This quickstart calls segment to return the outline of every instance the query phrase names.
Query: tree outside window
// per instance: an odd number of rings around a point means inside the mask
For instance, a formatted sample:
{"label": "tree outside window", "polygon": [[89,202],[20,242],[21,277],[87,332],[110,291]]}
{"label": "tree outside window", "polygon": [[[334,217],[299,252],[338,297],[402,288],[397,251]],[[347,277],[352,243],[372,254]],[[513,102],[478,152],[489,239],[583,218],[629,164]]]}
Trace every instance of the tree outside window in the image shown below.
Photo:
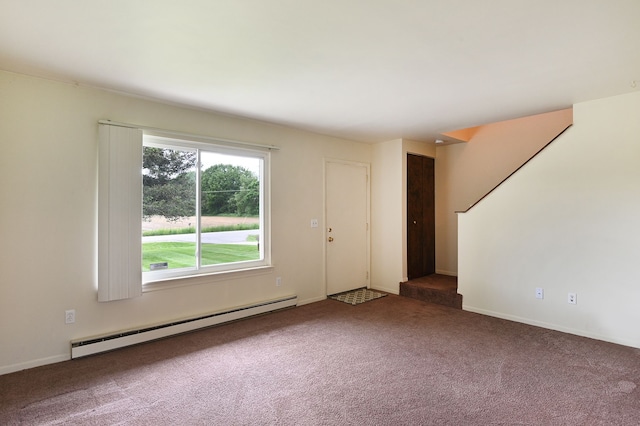
{"label": "tree outside window", "polygon": [[142,248],[144,273],[162,274],[168,271],[198,271],[212,267],[220,267],[264,260],[264,251],[258,243],[261,238],[263,220],[260,216],[264,187],[261,183],[261,174],[264,169],[264,155],[245,155],[198,147],[164,145],[153,139],[145,139],[143,150],[143,208],[142,215],[143,225]]}

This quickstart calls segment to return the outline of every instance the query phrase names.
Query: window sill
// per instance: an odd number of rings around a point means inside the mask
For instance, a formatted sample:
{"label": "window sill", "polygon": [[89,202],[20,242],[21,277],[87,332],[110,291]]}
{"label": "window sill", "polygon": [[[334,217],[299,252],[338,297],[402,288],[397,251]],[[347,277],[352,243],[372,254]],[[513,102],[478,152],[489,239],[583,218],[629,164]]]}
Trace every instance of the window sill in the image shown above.
{"label": "window sill", "polygon": [[209,273],[187,276],[166,278],[144,283],[142,289],[143,293],[195,285],[208,284],[208,283],[232,280],[268,274],[273,272],[274,266],[260,266],[258,267],[237,270],[221,271]]}

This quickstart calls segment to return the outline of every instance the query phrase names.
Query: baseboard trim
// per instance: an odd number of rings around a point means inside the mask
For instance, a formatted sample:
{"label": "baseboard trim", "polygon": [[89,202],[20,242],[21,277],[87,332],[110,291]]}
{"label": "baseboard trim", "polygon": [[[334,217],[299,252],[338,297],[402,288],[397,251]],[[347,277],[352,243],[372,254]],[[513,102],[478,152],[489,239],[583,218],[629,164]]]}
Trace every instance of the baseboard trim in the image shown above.
{"label": "baseboard trim", "polygon": [[394,288],[389,287],[377,286],[372,286],[371,289],[373,290],[382,291],[390,294],[399,295],[399,285]]}
{"label": "baseboard trim", "polygon": [[47,365],[66,361],[70,360],[70,354],[62,354],[59,355],[43,358],[38,359],[16,364],[0,367],[0,375],[8,374],[24,370],[43,366]]}
{"label": "baseboard trim", "polygon": [[322,301],[327,299],[327,297],[325,296],[320,296],[316,297],[307,299],[301,300],[298,302],[298,306],[300,306],[313,303]]}
{"label": "baseboard trim", "polygon": [[555,324],[523,317],[516,316],[470,306],[463,303],[462,310],[488,316],[525,324],[542,328],[593,339],[625,346],[640,349],[640,342],[636,342],[626,339],[624,339],[587,332],[583,330],[575,329]]}
{"label": "baseboard trim", "polygon": [[237,320],[286,308],[297,306],[297,296],[291,296],[284,298],[262,302],[247,306],[239,307],[220,312],[212,313],[162,324],[86,338],[73,340],[71,344],[71,359],[95,354],[150,341],[159,339]]}
{"label": "baseboard trim", "polygon": [[451,276],[457,277],[457,272],[452,271],[440,270],[436,270],[436,274]]}

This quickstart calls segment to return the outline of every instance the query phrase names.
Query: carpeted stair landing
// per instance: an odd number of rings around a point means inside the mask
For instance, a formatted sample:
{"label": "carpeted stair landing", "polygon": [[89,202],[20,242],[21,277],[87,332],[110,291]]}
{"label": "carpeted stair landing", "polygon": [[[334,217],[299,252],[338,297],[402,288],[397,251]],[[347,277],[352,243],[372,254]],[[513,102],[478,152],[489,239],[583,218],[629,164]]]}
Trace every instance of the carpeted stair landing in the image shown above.
{"label": "carpeted stair landing", "polygon": [[419,300],[442,305],[458,309],[462,309],[462,295],[457,293],[457,277],[437,274],[434,274],[400,283],[400,295]]}

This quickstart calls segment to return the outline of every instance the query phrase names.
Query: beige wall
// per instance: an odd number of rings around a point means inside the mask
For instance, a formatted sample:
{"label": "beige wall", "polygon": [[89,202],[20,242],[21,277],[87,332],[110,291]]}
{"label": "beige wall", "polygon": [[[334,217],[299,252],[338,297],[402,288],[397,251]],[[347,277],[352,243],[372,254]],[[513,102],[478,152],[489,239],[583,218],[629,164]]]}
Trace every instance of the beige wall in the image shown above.
{"label": "beige wall", "polygon": [[399,294],[399,283],[407,280],[406,239],[406,165],[407,153],[435,157],[435,146],[423,143],[404,139],[398,139],[391,141],[377,144],[373,146],[372,180],[372,276],[371,287],[395,294]]}
{"label": "beige wall", "polygon": [[[464,309],[640,348],[640,271],[637,266],[640,255],[640,122],[640,92],[574,105],[574,125],[551,145],[504,184],[467,213],[459,215],[459,292],[463,294]],[[568,292],[577,293],[577,305],[567,304]],[[540,300],[534,297],[536,287],[544,288],[544,299]]]}
{"label": "beige wall", "polygon": [[402,183],[402,139],[377,144],[373,146],[373,157],[371,173],[371,204],[372,208],[371,217],[371,240],[372,244],[371,283],[372,288],[398,294],[399,290],[398,285],[403,276],[403,229],[402,216],[403,206]]}
{"label": "beige wall", "polygon": [[[329,158],[371,163],[372,146],[294,130],[268,124],[167,105],[133,97],[8,73],[0,71],[0,183],[0,233],[3,245],[0,258],[0,373],[68,359],[71,339],[147,325],[294,294],[305,304],[325,298],[323,224],[311,229],[310,219],[323,219],[323,160]],[[215,281],[205,277],[190,279],[187,286],[144,293],[140,298],[98,304],[96,293],[97,136],[99,118],[218,137],[280,146],[282,150],[272,153],[272,255],[274,267],[271,272]],[[64,325],[64,312],[75,308],[77,319],[74,325]],[[282,277],[282,287],[275,287],[275,276]]]}
{"label": "beige wall", "polygon": [[572,121],[572,109],[558,111],[481,126],[477,129],[470,142],[436,147],[436,269],[438,273],[457,276],[458,266],[458,237],[456,212],[465,210],[492,189],[568,126]]}
{"label": "beige wall", "polygon": [[[406,280],[406,152],[436,157],[436,147],[402,139],[375,145],[362,144],[263,123],[164,104],[129,96],[14,74],[0,71],[0,201],[0,233],[3,243],[0,259],[0,374],[69,358],[69,340],[162,322],[288,295],[296,294],[302,304],[324,299],[323,166],[325,158],[371,163],[371,287],[398,293],[398,282]],[[141,298],[98,304],[96,294],[97,122],[100,118],[236,140],[277,145],[283,149],[272,154],[272,196],[273,270],[262,274],[249,274],[231,279],[192,278],[186,286],[144,293]],[[480,167],[469,145],[438,148],[436,161],[437,257],[439,272],[456,272],[456,233],[450,230],[453,211],[464,208],[483,188],[468,196],[468,186],[477,183],[467,168],[486,170],[493,160],[488,150]],[[64,325],[64,310],[76,309],[77,323]],[[320,220],[319,228],[309,228],[312,217]],[[282,287],[275,287],[275,276],[282,277]],[[455,196],[459,188],[464,197]]]}

